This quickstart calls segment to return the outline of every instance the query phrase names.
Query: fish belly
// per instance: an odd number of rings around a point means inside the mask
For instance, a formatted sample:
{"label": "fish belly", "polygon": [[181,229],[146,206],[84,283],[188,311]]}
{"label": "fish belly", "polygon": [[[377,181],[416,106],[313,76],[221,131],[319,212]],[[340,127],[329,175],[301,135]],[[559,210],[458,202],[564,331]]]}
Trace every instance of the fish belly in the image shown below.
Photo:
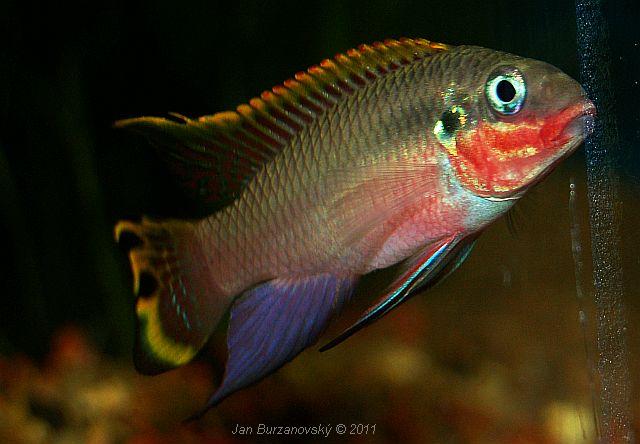
{"label": "fish belly", "polygon": [[[515,201],[491,201],[477,196],[456,184],[442,189],[435,195],[422,204],[408,209],[397,217],[387,223],[385,232],[381,238],[380,247],[362,272],[367,273],[377,269],[388,267],[405,259],[424,247],[437,242],[444,238],[454,235],[466,236],[483,229],[509,210]],[[367,239],[366,244],[374,243],[374,239]]]}
{"label": "fish belly", "polygon": [[387,235],[383,237],[380,248],[367,265],[363,272],[367,273],[377,269],[388,267],[401,261],[428,245],[455,234],[463,232],[465,228],[463,222],[465,215],[464,206],[452,207],[441,196],[437,196],[422,205],[411,209],[388,223]]}

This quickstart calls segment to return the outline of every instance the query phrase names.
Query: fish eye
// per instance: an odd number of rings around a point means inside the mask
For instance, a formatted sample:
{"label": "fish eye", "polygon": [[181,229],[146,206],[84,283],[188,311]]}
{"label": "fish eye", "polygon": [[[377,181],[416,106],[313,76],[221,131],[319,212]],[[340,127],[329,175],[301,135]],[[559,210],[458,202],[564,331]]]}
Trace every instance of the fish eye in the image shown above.
{"label": "fish eye", "polygon": [[489,103],[493,110],[503,115],[513,115],[520,111],[524,103],[527,93],[527,88],[525,80],[521,72],[516,67],[501,67],[491,74],[485,86],[485,94]]}

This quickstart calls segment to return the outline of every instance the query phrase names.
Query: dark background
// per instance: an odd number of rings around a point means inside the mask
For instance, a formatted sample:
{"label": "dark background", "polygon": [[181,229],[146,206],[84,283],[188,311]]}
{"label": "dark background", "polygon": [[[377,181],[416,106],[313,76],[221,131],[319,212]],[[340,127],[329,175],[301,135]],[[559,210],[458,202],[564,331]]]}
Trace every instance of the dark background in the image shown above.
{"label": "dark background", "polygon": [[[395,2],[380,0],[340,2],[258,1],[221,2],[211,1],[184,2],[168,1],[89,2],[74,7],[3,0],[0,4],[0,197],[1,260],[0,355],[26,354],[38,360],[48,353],[51,336],[63,325],[80,325],[102,352],[127,358],[132,341],[133,317],[130,278],[125,256],[114,244],[111,233],[116,220],[147,215],[192,217],[200,212],[177,191],[164,166],[141,138],[114,130],[111,125],[117,119],[142,115],[164,115],[171,110],[192,117],[232,108],[311,65],[356,45],[390,37],[420,37],[451,44],[474,44],[545,60],[578,79],[574,2],[549,0],[531,2],[506,0],[449,2],[430,0]],[[622,145],[614,156],[624,194],[628,197],[623,224],[630,223],[640,180],[640,84],[640,11],[636,0],[604,1],[604,11],[610,26],[611,74]],[[581,150],[561,167],[563,177],[574,174],[584,178],[584,155]],[[630,265],[624,275],[633,277],[638,272],[637,245],[624,242],[624,256]],[[536,251],[545,243],[545,233],[529,236],[523,248]],[[565,182],[541,194],[566,199]],[[470,266],[483,267],[482,242]],[[573,280],[570,261],[565,269],[548,271]],[[535,205],[526,207],[526,218],[541,210]],[[533,258],[539,262],[550,253],[546,250]]]}

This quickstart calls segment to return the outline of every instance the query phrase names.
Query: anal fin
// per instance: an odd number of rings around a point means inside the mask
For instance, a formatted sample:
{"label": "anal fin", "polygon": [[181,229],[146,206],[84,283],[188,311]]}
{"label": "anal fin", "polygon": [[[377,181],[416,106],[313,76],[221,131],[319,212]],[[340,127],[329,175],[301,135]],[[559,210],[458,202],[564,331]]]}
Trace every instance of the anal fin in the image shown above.
{"label": "anal fin", "polygon": [[258,381],[278,369],[306,348],[316,342],[319,336],[324,330],[333,316],[350,296],[355,284],[355,278],[340,278],[327,274],[323,274],[302,279],[278,279],[267,282],[243,294],[232,306],[227,338],[228,358],[222,383],[203,409],[190,419],[196,419],[231,394]]}

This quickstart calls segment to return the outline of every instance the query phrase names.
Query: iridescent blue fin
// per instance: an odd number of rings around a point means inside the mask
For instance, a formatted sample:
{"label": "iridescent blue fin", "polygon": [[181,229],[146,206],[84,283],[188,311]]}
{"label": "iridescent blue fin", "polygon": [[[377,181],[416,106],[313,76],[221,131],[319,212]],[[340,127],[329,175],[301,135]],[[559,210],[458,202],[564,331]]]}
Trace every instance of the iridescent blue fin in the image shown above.
{"label": "iridescent blue fin", "polygon": [[243,294],[232,306],[227,341],[229,354],[222,383],[203,409],[192,418],[196,418],[234,392],[258,381],[279,368],[316,341],[333,316],[350,296],[355,283],[355,278],[340,278],[327,274],[301,279],[277,279],[263,284]]}
{"label": "iridescent blue fin", "polygon": [[398,276],[379,299],[377,303],[372,306],[351,326],[321,348],[320,351],[326,351],[336,346],[358,331],[380,318],[411,297],[417,289],[426,285],[433,286],[456,269],[468,256],[475,242],[475,237],[462,240],[459,236],[453,236],[438,243],[430,245],[421,250],[405,261],[402,265]]}

